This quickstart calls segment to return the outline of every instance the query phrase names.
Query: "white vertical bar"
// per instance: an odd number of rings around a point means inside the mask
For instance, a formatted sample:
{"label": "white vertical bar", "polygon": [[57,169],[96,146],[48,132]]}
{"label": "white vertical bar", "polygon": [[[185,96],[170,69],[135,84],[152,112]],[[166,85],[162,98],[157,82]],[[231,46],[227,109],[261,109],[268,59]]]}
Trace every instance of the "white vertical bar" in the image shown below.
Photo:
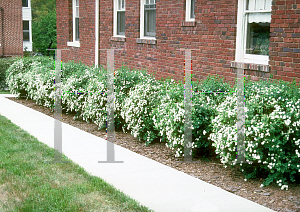
{"label": "white vertical bar", "polygon": [[184,161],[191,161],[192,159],[192,128],[191,109],[192,109],[191,104],[191,94],[192,96],[191,89],[191,49],[186,49],[185,52],[185,87],[184,96],[185,114],[185,118],[184,139]]}
{"label": "white vertical bar", "polygon": [[245,126],[244,128],[245,122],[245,116],[244,109],[245,105],[244,100],[244,64],[242,63],[238,63],[237,66],[237,153],[236,160],[237,158],[237,163],[244,163],[245,161],[245,149],[244,138]]}

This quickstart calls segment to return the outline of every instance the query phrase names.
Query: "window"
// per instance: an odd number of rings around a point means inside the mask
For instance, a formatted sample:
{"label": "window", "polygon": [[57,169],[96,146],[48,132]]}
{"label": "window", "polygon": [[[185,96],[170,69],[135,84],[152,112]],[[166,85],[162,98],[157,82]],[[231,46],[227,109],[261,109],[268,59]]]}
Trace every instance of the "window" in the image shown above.
{"label": "window", "polygon": [[73,26],[74,28],[73,32],[75,36],[74,39],[74,41],[79,41],[79,0],[74,0],[74,7],[73,5],[74,9],[74,13],[73,18],[74,16],[73,21],[74,21],[73,24],[74,22]]}
{"label": "window", "polygon": [[142,5],[141,6],[141,37],[154,38],[155,38],[156,34],[156,1],[154,0],[141,0]]}
{"label": "window", "polygon": [[29,21],[23,21],[23,41],[30,41],[30,34]]}
{"label": "window", "polygon": [[247,62],[267,65],[269,58],[269,43],[270,33],[271,11],[271,0],[239,0],[238,18],[237,35],[237,44],[236,57],[239,62]]}
{"label": "window", "polygon": [[186,21],[195,21],[195,0],[186,0]]}
{"label": "window", "polygon": [[124,36],[125,34],[125,0],[115,0],[114,3],[114,36],[120,36],[118,35]]}
{"label": "window", "polygon": [[28,0],[22,0],[22,7],[28,7]]}
{"label": "window", "polygon": [[73,34],[73,38],[70,38],[74,41],[67,43],[67,46],[80,47],[80,43],[79,42],[80,38],[79,23],[79,0],[72,0],[72,22]]}

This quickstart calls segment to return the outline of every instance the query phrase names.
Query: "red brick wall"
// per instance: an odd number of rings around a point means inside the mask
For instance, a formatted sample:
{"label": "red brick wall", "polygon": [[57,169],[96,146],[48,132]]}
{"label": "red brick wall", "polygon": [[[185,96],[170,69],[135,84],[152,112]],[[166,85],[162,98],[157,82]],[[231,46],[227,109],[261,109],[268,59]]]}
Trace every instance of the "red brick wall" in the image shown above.
{"label": "red brick wall", "polygon": [[[100,4],[99,49],[119,48],[124,49],[115,51],[115,68],[121,67],[122,63],[130,68],[147,69],[149,73],[156,73],[156,78],[167,77],[172,77],[177,80],[184,80],[184,52],[180,48],[197,49],[192,51],[193,79],[203,79],[210,74],[223,76],[225,80],[233,84],[236,76],[233,62],[235,58],[237,13],[237,0],[233,1],[223,0],[216,1],[210,0],[196,0],[195,7],[195,24],[185,23],[185,0],[157,0],[156,21],[156,44],[150,44],[139,42],[140,32],[140,0],[126,0],[126,40],[113,38],[113,0],[101,0]],[[300,79],[300,45],[300,33],[299,29],[300,17],[300,0],[273,0],[270,47],[270,67],[255,65],[246,65],[245,75],[250,75],[252,80],[265,79],[271,74],[277,79],[291,81],[294,76],[299,83]],[[94,62],[94,0],[88,0],[83,6],[80,0],[80,17],[81,46],[63,54],[64,60],[78,60],[90,65]],[[70,19],[68,8],[68,0],[57,0],[58,24],[58,48],[65,48],[73,26],[65,21]],[[99,57],[99,64],[106,67],[106,51],[101,49]]]}
{"label": "red brick wall", "polygon": [[79,0],[79,28],[80,34],[80,48],[67,46],[67,42],[71,41],[73,40],[72,5],[72,0],[56,0],[57,11],[56,9],[57,15],[57,44],[58,42],[57,49],[71,49],[68,51],[62,51],[62,57],[63,61],[71,61],[69,60],[80,61],[84,63],[84,64],[92,66],[95,61],[95,1],[89,0]]}
{"label": "red brick wall", "polygon": [[23,55],[23,34],[22,27],[23,29],[22,20],[22,1],[18,0],[0,0],[0,5],[4,10],[4,43],[2,43],[3,39],[2,34],[2,21],[1,12],[0,15],[0,41],[1,45],[0,50],[0,56],[2,56],[3,54],[3,46],[4,44],[4,56],[10,56]]}
{"label": "red brick wall", "polygon": [[292,81],[294,77],[298,83],[300,80],[300,0],[289,0],[283,1],[277,0],[273,0],[272,12],[270,48],[270,60],[271,74],[273,74],[275,79],[282,79],[286,81]]}
{"label": "red brick wall", "polygon": [[[230,61],[234,61],[234,55],[236,27],[237,2],[224,0],[216,1],[205,0],[205,1],[196,0],[195,12],[196,26],[190,26],[186,23],[181,24],[185,19],[185,0],[171,0],[157,1],[156,20],[156,33],[157,43],[154,45],[137,43],[136,39],[140,37],[140,0],[126,1],[126,33],[126,42],[114,41],[110,40],[113,34],[113,1],[104,0],[100,2],[100,49],[114,48],[126,48],[124,51],[116,51],[115,54],[116,67],[120,67],[122,62],[131,68],[146,69],[151,73],[157,72],[157,78],[172,76],[176,80],[184,80],[184,53],[179,48],[189,48],[198,49],[192,51],[193,65],[193,71],[195,79],[204,77],[210,74],[216,74],[223,75],[229,81],[235,80],[235,74],[231,72],[230,65]],[[106,51],[100,51],[100,64],[106,65]]]}

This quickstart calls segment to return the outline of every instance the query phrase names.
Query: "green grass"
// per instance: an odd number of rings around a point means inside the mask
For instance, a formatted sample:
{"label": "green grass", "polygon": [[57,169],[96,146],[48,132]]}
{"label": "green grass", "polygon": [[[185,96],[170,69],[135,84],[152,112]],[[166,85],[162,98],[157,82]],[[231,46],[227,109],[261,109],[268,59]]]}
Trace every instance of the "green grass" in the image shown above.
{"label": "green grass", "polygon": [[5,91],[7,90],[0,90],[0,94],[11,94],[9,90]]}
{"label": "green grass", "polygon": [[[45,161],[52,161],[54,158],[54,150],[39,141],[4,117],[0,115],[0,211],[36,212],[45,211],[68,211],[72,212],[81,211],[137,211],[141,212],[150,210],[136,202],[101,179],[90,175],[84,171],[84,169],[72,162],[68,163],[45,163]],[[63,161],[69,159],[63,155]]]}

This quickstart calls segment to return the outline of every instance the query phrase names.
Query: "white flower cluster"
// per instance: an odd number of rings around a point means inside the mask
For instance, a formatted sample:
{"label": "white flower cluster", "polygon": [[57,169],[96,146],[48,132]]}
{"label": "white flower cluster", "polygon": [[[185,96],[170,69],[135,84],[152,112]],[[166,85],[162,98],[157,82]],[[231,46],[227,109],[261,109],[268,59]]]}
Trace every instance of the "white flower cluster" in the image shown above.
{"label": "white flower cluster", "polygon": [[[131,131],[131,134],[140,139],[144,138],[146,141],[146,143],[150,143],[155,135],[149,131],[145,126],[153,127],[152,120],[150,117],[153,112],[154,107],[157,105],[157,101],[159,101],[159,92],[162,88],[160,84],[152,77],[148,76],[143,83],[138,84],[129,91],[129,97],[125,99],[124,105],[121,110],[121,115],[127,124],[127,129]],[[150,133],[153,137],[151,139]]]}
{"label": "white flower cluster", "polygon": [[[265,94],[272,94],[277,95],[281,94],[285,95],[285,91],[284,88],[272,85],[268,86],[257,86],[253,82],[252,87],[246,89],[246,105],[245,114],[247,123],[245,127],[244,140],[246,155],[249,161],[257,161],[270,170],[275,171],[279,168],[278,163],[281,159],[282,146],[274,137],[280,135],[289,142],[291,137],[298,135],[294,133],[300,131],[299,123],[300,117],[300,99],[295,100],[278,98],[274,96]],[[228,162],[234,161],[236,156],[236,151],[235,149],[237,140],[236,133],[237,126],[235,121],[236,117],[236,113],[237,99],[235,95],[228,95],[225,101],[220,104],[217,109],[219,114],[212,120],[213,128],[213,133],[211,133],[209,137],[213,142],[213,146],[216,147],[216,153],[220,155],[221,162],[225,164]],[[298,148],[294,151],[295,157],[300,158],[300,139],[292,138]],[[272,154],[272,158],[262,153],[264,148],[268,150],[271,148],[279,153]],[[278,126],[286,126],[281,128],[282,130],[278,130]],[[287,167],[292,167],[292,164],[287,164]],[[283,184],[283,188],[287,188],[287,186]],[[287,129],[286,132],[282,129]]]}

